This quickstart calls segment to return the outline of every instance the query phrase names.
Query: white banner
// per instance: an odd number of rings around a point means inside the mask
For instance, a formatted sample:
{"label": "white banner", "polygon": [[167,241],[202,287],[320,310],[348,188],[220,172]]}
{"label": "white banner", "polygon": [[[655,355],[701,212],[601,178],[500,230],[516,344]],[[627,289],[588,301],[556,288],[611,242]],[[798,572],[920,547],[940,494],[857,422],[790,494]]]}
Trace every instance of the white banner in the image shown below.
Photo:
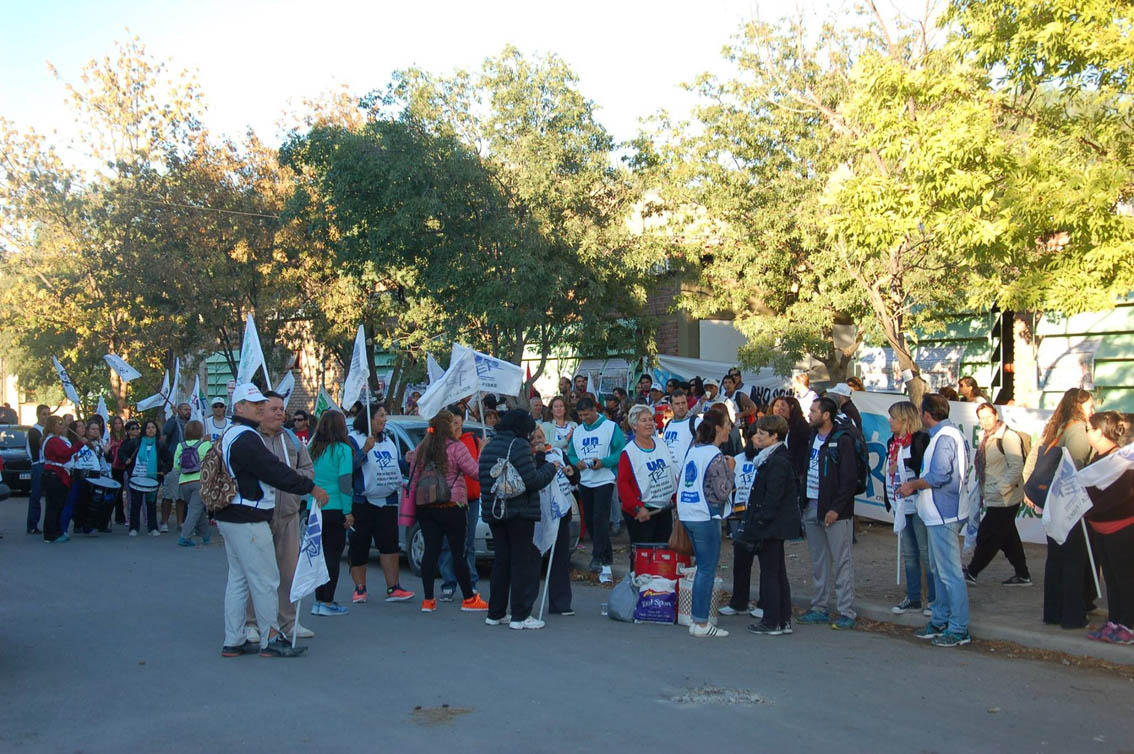
{"label": "white banner", "polygon": [[104,421],[103,441],[105,442],[109,441],[110,431],[110,420],[108,411],[104,397],[100,395],[96,409],[96,415],[102,417]]}
{"label": "white banner", "polygon": [[65,369],[56,357],[52,356],[52,360],[58,376],[61,381],[64,392],[67,398],[69,398],[78,410],[80,406],[80,400],[74,385]]}
{"label": "white banner", "polygon": [[[894,517],[885,510],[883,487],[887,444],[890,436],[888,409],[893,403],[908,400],[908,395],[856,391],[851,399],[862,415],[864,435],[870,460],[871,472],[866,492],[856,497],[855,514],[866,518],[892,522]],[[1001,417],[1012,429],[1038,437],[1051,412],[1015,406],[997,406]],[[979,445],[979,423],[976,417],[977,403],[950,402],[950,421],[958,427],[974,452]],[[1022,540],[1034,543],[1045,543],[1046,538],[1039,516],[1022,504],[1016,522]]]}
{"label": "white banner", "polygon": [[430,384],[439,379],[443,376],[444,371],[432,355],[431,353],[427,353],[427,380]]}
{"label": "white banner", "polygon": [[204,406],[202,402],[200,391],[200,377],[196,374],[192,392],[188,400],[191,410],[190,420],[204,422]]}
{"label": "white banner", "polygon": [[137,402],[136,407],[138,411],[143,411],[162,406],[168,401],[169,383],[169,375],[168,370],[164,373],[162,386],[157,393],[141,401]]}
{"label": "white banner", "polygon": [[317,588],[330,580],[323,551],[322,531],[323,523],[320,508],[312,500],[290,593],[290,602],[296,603]]}
{"label": "white banner", "polygon": [[450,365],[450,369],[460,353],[467,352],[475,356],[475,367],[479,383],[479,390],[503,395],[518,396],[521,391],[524,380],[524,372],[520,366],[470,349],[460,344],[454,343]]}
{"label": "white banner", "polygon": [[175,360],[175,365],[173,379],[169,387],[169,399],[165,407],[165,415],[167,420],[172,414],[177,404],[180,393],[180,360],[178,356]]}
{"label": "white banner", "polygon": [[453,355],[448,369],[440,379],[432,383],[418,402],[420,416],[425,419],[431,419],[447,405],[475,394],[479,389],[477,362],[474,351],[454,344]]}
{"label": "white banner", "polygon": [[246,324],[236,379],[237,384],[250,382],[258,369],[262,369],[265,380],[265,385],[272,385],[268,372],[260,341],[254,321],[253,315],[249,313],[246,319]]}
{"label": "white banner", "polygon": [[275,392],[281,394],[284,408],[286,410],[295,387],[295,378],[292,370],[289,370],[275,387]]}
{"label": "white banner", "polygon": [[1042,516],[1043,525],[1047,535],[1061,545],[1065,542],[1069,532],[1092,506],[1086,488],[1077,475],[1075,465],[1068,449],[1065,446],[1062,450],[1062,457],[1051,482]]}
{"label": "white banner", "polygon": [[[685,382],[696,376],[720,379],[732,368],[738,365],[728,363],[680,357],[659,354],[657,358],[659,366],[654,372],[654,376],[664,381],[674,377]],[[777,375],[768,367],[755,372],[745,370],[741,371],[743,383],[742,389],[746,395],[751,395],[754,387],[756,389],[755,402],[762,404],[770,404],[774,398],[783,395],[791,395],[790,378]]]}
{"label": "white banner", "polygon": [[124,383],[128,383],[133,380],[141,377],[141,374],[119,357],[113,354],[105,354],[104,359],[110,368],[117,373]]}
{"label": "white banner", "polygon": [[352,406],[363,398],[363,391],[367,387],[371,372],[366,353],[365,335],[363,326],[359,325],[354,343],[349,369],[340,395],[342,404],[347,410],[351,410]]}
{"label": "white banner", "polygon": [[317,420],[327,410],[341,410],[326,389],[321,387],[317,397],[313,413]]}

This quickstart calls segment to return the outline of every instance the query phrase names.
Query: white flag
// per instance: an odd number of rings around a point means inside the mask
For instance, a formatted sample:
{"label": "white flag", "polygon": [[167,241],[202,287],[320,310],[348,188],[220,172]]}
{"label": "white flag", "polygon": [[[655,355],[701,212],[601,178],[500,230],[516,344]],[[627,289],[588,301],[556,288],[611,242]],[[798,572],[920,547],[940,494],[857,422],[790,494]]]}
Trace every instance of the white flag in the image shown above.
{"label": "white flag", "polygon": [[521,391],[524,380],[524,374],[521,367],[511,363],[470,349],[456,342],[453,346],[453,354],[450,368],[452,368],[452,361],[457,359],[459,353],[466,352],[475,355],[475,363],[480,390],[505,395],[518,396]]}
{"label": "white flag", "polygon": [[295,387],[295,378],[292,370],[289,370],[275,387],[275,392],[280,394],[282,397],[284,408],[286,410]]}
{"label": "white flag", "polygon": [[1082,482],[1078,477],[1075,465],[1067,448],[1062,448],[1063,456],[1050,484],[1042,518],[1043,525],[1047,535],[1061,545],[1065,542],[1070,531],[1093,505]]}
{"label": "white flag", "polygon": [[597,389],[593,380],[593,375],[590,373],[588,373],[586,387],[586,391],[597,399],[598,395]]}
{"label": "white flag", "polygon": [[141,377],[141,374],[119,357],[113,354],[107,354],[103,357],[109,367],[117,373],[124,383],[128,383],[133,380]]}
{"label": "white flag", "polygon": [[73,402],[78,410],[80,404],[80,400],[74,385],[65,369],[56,357],[52,356],[52,360],[63,387],[64,392],[67,398]]}
{"label": "white flag", "polygon": [[164,410],[165,418],[168,419],[173,415],[179,393],[180,367],[180,360],[178,356],[175,360],[175,366],[173,380],[169,385],[169,389],[167,395],[167,400],[164,406]]}
{"label": "white flag", "polygon": [[325,411],[332,410],[342,411],[340,409],[326,389],[321,387],[317,397],[314,409],[314,414],[317,421]]}
{"label": "white flag", "polygon": [[[533,542],[541,554],[546,554],[553,544],[558,534],[561,519],[570,512],[572,499],[571,484],[561,468],[553,478],[551,483],[539,491],[541,518],[535,524],[533,532]],[[561,449],[551,449],[546,456],[547,462],[557,461],[565,466],[567,462]]]}
{"label": "white flag", "polygon": [[204,422],[204,407],[202,403],[200,392],[200,376],[196,375],[192,393],[188,401],[191,408],[191,420]]}
{"label": "white flag", "polygon": [[448,404],[471,396],[478,391],[478,376],[474,352],[469,349],[454,345],[453,355],[448,369],[440,379],[432,383],[418,401],[419,413],[421,417],[427,420],[431,419]]}
{"label": "white flag", "polygon": [[104,441],[108,441],[110,432],[110,422],[108,410],[105,401],[104,397],[100,395],[95,414],[103,418],[104,422],[104,430],[103,437]]}
{"label": "white flag", "polygon": [[317,588],[330,580],[323,551],[322,531],[323,523],[320,508],[312,501],[309,510],[306,527],[290,592],[290,602],[296,603]]}
{"label": "white flag", "polygon": [[252,313],[246,317],[246,324],[236,379],[237,384],[250,382],[258,369],[262,369],[265,379],[265,385],[271,385],[265,360]]}
{"label": "white flag", "polygon": [[357,402],[363,398],[363,390],[367,387],[371,372],[366,353],[365,335],[363,326],[359,325],[354,343],[350,365],[340,397],[342,405],[348,410]]}
{"label": "white flag", "polygon": [[160,406],[162,406],[168,402],[169,386],[169,375],[168,370],[164,374],[162,386],[157,393],[141,401],[137,402],[136,406],[138,411],[143,411]]}
{"label": "white flag", "polygon": [[440,379],[443,375],[444,371],[432,355],[433,354],[427,352],[427,373],[428,383],[432,384],[435,381]]}

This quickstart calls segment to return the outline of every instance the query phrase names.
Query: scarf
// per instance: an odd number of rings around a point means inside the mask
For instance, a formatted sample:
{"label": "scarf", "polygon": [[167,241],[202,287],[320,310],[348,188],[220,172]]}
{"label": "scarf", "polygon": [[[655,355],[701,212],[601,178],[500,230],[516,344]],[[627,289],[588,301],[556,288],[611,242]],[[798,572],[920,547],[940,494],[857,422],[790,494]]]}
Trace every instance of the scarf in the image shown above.
{"label": "scarf", "polygon": [[783,443],[782,441],[777,441],[776,443],[761,450],[760,451],[755,458],[755,466],[758,470],[768,459]]}
{"label": "scarf", "polygon": [[979,484],[981,499],[983,504],[983,492],[986,470],[986,448],[988,443],[999,430],[1003,422],[998,421],[996,425],[993,429],[982,434],[981,441],[974,458],[974,466]]}
{"label": "scarf", "polygon": [[144,469],[147,476],[157,479],[157,467],[156,444],[155,438],[143,437],[141,440],[135,466],[136,469],[140,466]]}

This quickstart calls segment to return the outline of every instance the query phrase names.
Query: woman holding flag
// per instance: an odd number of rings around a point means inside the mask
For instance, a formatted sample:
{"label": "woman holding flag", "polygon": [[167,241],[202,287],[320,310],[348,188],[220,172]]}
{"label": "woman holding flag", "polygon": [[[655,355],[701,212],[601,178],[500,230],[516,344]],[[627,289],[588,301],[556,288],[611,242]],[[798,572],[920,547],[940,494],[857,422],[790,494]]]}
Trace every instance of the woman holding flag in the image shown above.
{"label": "woman holding flag", "polygon": [[[1111,643],[1134,645],[1134,459],[1128,451],[1124,471],[1106,487],[1086,486],[1093,507],[1084,515],[1095,535],[1092,540],[1098,543],[1097,558],[1100,562],[1107,589],[1108,622],[1101,628],[1087,633],[1088,638]],[[1113,411],[1095,413],[1088,422],[1087,437],[1094,453],[1088,468],[1113,456],[1129,430],[1122,415]]]}

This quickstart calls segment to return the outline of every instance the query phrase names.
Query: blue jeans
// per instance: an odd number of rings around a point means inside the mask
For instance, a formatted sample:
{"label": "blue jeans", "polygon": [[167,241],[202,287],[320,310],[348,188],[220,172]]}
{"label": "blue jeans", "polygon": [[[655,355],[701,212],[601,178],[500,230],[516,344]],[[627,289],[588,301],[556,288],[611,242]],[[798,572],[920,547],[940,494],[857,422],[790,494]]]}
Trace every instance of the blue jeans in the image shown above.
{"label": "blue jeans", "polygon": [[[467,516],[467,524],[465,540],[465,552],[470,574],[470,580],[474,591],[478,582],[478,575],[476,570],[475,537],[480,509],[480,500],[475,498],[468,501]],[[442,575],[442,591],[456,591],[458,585],[452,558],[447,539],[443,539],[443,543],[439,563],[440,571]]]}
{"label": "blue jeans", "polygon": [[952,633],[962,634],[968,631],[970,614],[966,583],[963,577],[959,536],[964,521],[950,524],[927,526],[930,566],[932,570],[936,592],[931,621],[934,626],[947,626],[947,630]]}
{"label": "blue jeans", "polygon": [[917,514],[905,514],[906,524],[901,533],[902,556],[906,585],[906,597],[912,602],[921,602],[921,589],[923,568],[926,575],[926,589],[927,603],[934,603],[936,591],[933,574],[928,555],[928,536],[925,525]]}
{"label": "blue jeans", "polygon": [[694,622],[702,624],[708,621],[711,599],[721,548],[721,522],[717,518],[707,521],[682,522],[690,538],[696,560],[696,574],[693,582],[691,616]]}
{"label": "blue jeans", "polygon": [[32,463],[31,468],[30,489],[29,493],[27,517],[27,531],[30,532],[39,527],[40,513],[41,515],[42,478],[44,466],[42,463]]}

